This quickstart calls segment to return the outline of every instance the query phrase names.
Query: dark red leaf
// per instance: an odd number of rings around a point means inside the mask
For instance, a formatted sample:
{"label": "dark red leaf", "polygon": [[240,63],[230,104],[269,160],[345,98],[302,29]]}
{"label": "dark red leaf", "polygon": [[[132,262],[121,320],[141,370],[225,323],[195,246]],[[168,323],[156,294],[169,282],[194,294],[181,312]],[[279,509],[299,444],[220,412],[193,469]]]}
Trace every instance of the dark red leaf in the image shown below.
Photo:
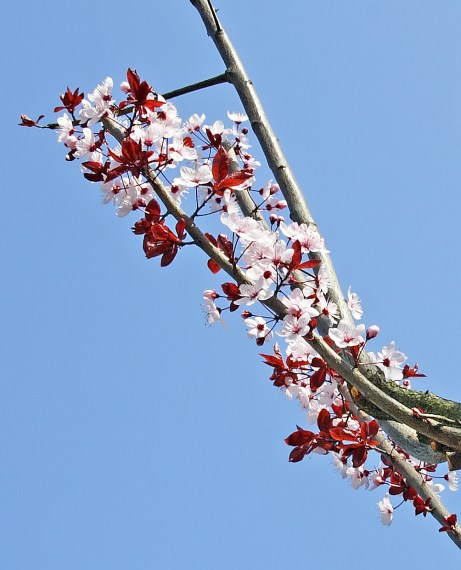
{"label": "dark red leaf", "polygon": [[320,265],[321,261],[322,260],[313,259],[302,263],[298,265],[298,269],[307,269],[314,268]]}
{"label": "dark red leaf", "polygon": [[285,439],[285,443],[290,446],[297,446],[304,445],[310,443],[315,436],[316,435],[312,432],[298,427],[297,431],[292,433]]}
{"label": "dark red leaf", "polygon": [[149,221],[144,218],[135,223],[132,229],[133,233],[136,235],[142,235],[149,231],[151,224]]}
{"label": "dark red leaf", "polygon": [[288,271],[290,272],[295,271],[298,267],[301,261],[302,256],[301,249],[301,245],[299,241],[295,240],[292,245],[292,248],[294,251],[291,261],[288,267]]}
{"label": "dark red leaf", "polygon": [[328,433],[332,423],[331,417],[329,412],[327,409],[323,408],[320,412],[317,419],[317,423],[318,427],[321,432]]}
{"label": "dark red leaf", "polygon": [[412,501],[417,497],[417,493],[415,489],[414,488],[410,486],[406,486],[403,492],[403,496],[404,500],[408,500]]}
{"label": "dark red leaf", "polygon": [[230,165],[230,160],[227,152],[224,148],[220,146],[213,160],[212,165],[212,171],[213,177],[215,181],[218,185],[228,174]]}
{"label": "dark red leaf", "polygon": [[178,252],[178,248],[174,246],[170,246],[170,250],[164,253],[161,259],[161,266],[164,267],[168,266],[174,259],[176,256]]}
{"label": "dark red leaf", "polygon": [[293,462],[298,462],[302,460],[305,456],[306,454],[306,450],[302,447],[295,447],[291,452],[289,456],[289,461],[295,463]]}
{"label": "dark red leaf", "polygon": [[221,287],[223,291],[226,295],[228,300],[232,301],[237,299],[241,297],[240,291],[239,290],[236,284],[231,282],[228,282],[223,284],[222,283]]}
{"label": "dark red leaf", "polygon": [[367,423],[367,438],[372,438],[376,436],[379,431],[379,424],[377,420],[373,420]]}
{"label": "dark red leaf", "polygon": [[218,263],[213,260],[214,259],[210,259],[207,261],[207,265],[211,272],[214,274],[218,273],[221,269],[221,268]]}
{"label": "dark red leaf", "polygon": [[341,427],[334,427],[329,429],[329,433],[332,438],[338,441],[344,441],[342,440],[351,441],[358,441],[357,437],[349,431],[348,431]]}
{"label": "dark red leaf", "polygon": [[186,236],[185,230],[186,226],[186,222],[182,217],[177,223],[175,227],[177,235],[180,240],[184,240]]}
{"label": "dark red leaf", "polygon": [[19,123],[19,126],[32,127],[37,126],[37,124],[44,116],[45,115],[40,115],[35,121],[31,119],[27,116],[23,114],[20,115],[21,121],[21,123]]}
{"label": "dark red leaf", "polygon": [[271,366],[275,367],[284,368],[284,362],[282,358],[277,356],[263,354],[259,354],[265,359],[265,363]]}
{"label": "dark red leaf", "polygon": [[445,525],[440,528],[438,532],[456,531],[457,517],[456,513],[451,515],[443,518]]}
{"label": "dark red leaf", "polygon": [[222,196],[224,190],[229,188],[233,188],[239,186],[245,182],[254,175],[252,171],[241,170],[235,172],[228,176],[222,179],[219,183],[214,185],[213,189]]}
{"label": "dark red leaf", "polygon": [[147,221],[155,223],[159,222],[161,215],[161,211],[160,206],[156,199],[152,198],[147,205],[145,211],[145,216]]}
{"label": "dark red leaf", "polygon": [[327,370],[326,366],[322,366],[310,376],[309,381],[312,392],[316,392],[323,384],[325,382]]}
{"label": "dark red leaf", "polygon": [[367,451],[365,447],[366,446],[363,446],[358,448],[353,452],[352,457],[352,464],[354,468],[360,467],[366,460],[367,456]]}

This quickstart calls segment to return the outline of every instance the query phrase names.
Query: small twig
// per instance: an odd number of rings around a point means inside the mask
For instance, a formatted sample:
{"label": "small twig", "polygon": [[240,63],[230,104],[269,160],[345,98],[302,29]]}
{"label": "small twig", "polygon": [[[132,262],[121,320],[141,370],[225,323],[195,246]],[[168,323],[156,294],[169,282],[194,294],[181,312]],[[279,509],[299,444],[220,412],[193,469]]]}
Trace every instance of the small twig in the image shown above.
{"label": "small twig", "polygon": [[450,418],[440,415],[428,413],[422,413],[414,414],[418,417],[422,419],[435,420],[445,424],[446,423],[450,423],[458,425],[461,425],[461,422],[458,420]]}
{"label": "small twig", "polygon": [[206,80],[193,84],[162,94],[164,98],[168,100],[173,98],[212,86],[224,83],[230,83],[229,78],[227,72],[224,73]]}

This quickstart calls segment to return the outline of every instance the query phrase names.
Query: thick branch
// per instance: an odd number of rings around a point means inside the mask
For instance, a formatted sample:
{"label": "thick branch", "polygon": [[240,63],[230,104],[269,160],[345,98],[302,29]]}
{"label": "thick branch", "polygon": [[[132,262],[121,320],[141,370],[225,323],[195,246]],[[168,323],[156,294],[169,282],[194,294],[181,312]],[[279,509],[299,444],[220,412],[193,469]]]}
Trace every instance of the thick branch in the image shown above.
{"label": "thick branch", "polygon": [[[228,75],[238,94],[271,169],[287,202],[292,220],[299,223],[315,224],[299,187],[269,123],[255,90],[231,42],[223,29],[209,0],[190,0],[199,13],[226,66]],[[461,450],[461,430],[443,424],[424,421],[414,416],[412,410],[398,400],[373,384],[367,376],[378,379],[376,367],[366,366],[367,377],[352,366],[325,343],[321,337],[316,336],[308,340],[330,367],[338,371],[349,384],[357,388],[365,399],[384,413],[436,441],[443,443],[452,449]],[[433,509],[432,514],[440,523],[449,514],[435,494],[412,466],[405,461],[397,454],[388,440],[380,436],[382,448],[390,456],[397,469],[424,499],[430,498]],[[329,255],[323,252],[316,255],[328,270],[332,284],[330,291],[331,297],[338,307],[341,317],[350,323],[354,322],[342,292]],[[263,303],[282,318],[284,311],[283,304],[277,299],[271,299]],[[448,533],[451,539],[461,548],[460,529],[458,525],[454,532]],[[403,426],[395,424],[396,431],[404,440],[405,434]],[[249,210],[250,203],[245,208]]]}
{"label": "thick branch", "polygon": [[[324,342],[321,337],[316,336],[308,340],[330,367],[336,370],[348,383],[357,388],[366,399],[385,412],[395,420],[409,426],[433,440],[439,442],[452,450],[461,451],[461,429],[437,423],[433,425],[413,415],[409,408],[397,401],[377,387],[363,374],[347,362]],[[159,179],[155,171],[151,170],[145,174],[170,214],[174,216],[176,220],[185,219],[188,233],[205,253],[216,262],[238,283],[251,283],[242,271],[228,260],[219,249],[210,242],[197,226],[194,221],[185,214]],[[126,137],[125,129],[113,120],[108,118],[103,118],[103,124],[110,133],[120,142]],[[286,307],[278,298],[272,298],[263,303],[269,308],[281,319],[286,315]]]}
{"label": "thick branch", "polygon": [[[438,496],[422,476],[395,450],[390,442],[381,431],[376,437],[379,444],[380,448],[386,455],[395,469],[405,477],[407,484],[414,488],[424,500],[430,499],[431,514],[441,525],[445,524],[444,518],[448,517],[450,514],[445,507]],[[453,531],[447,534],[457,546],[461,549],[461,526],[457,523]],[[365,415],[353,402],[350,402],[351,409],[361,422],[367,419]]]}
{"label": "thick branch", "polygon": [[[234,86],[250,119],[254,131],[261,145],[269,166],[274,174],[288,205],[292,219],[299,223],[316,224],[305,202],[299,186],[296,181],[271,127],[251,80],[249,78],[235,49],[217,17],[208,0],[190,0],[199,13],[206,27],[208,34],[213,40],[227,68],[227,74],[230,81]],[[338,306],[341,317],[353,323],[353,320],[341,289],[328,253],[316,254],[327,268],[332,282],[331,297]],[[389,415],[397,419],[387,408],[386,411]],[[427,399],[422,395],[422,401],[427,403]]]}
{"label": "thick branch", "polygon": [[[316,224],[309,210],[299,186],[269,122],[252,82],[248,76],[240,59],[234,47],[207,0],[190,0],[199,13],[206,27],[208,34],[214,42],[226,66],[229,80],[234,86],[251,123],[252,127],[264,153],[268,164],[287,202],[292,220],[298,223]],[[330,293],[333,300],[338,306],[341,316],[352,324],[353,320],[341,289],[329,255],[325,252],[311,255],[321,260],[324,265],[328,270],[332,284]]]}
{"label": "thick branch", "polygon": [[[419,432],[445,444],[452,449],[461,450],[461,430],[444,426],[432,426],[413,416],[411,410],[381,390],[372,383],[356,369],[345,361],[318,336],[306,339],[322,357],[330,367],[338,371],[346,380],[350,384],[356,387],[368,400],[381,409],[384,408],[394,418],[413,427]],[[169,213],[177,220],[184,219],[188,233],[202,250],[212,259],[218,263],[237,283],[251,283],[242,271],[228,260],[206,237],[191,218],[187,216],[174,200],[169,192],[159,179],[155,170],[144,173]],[[393,458],[399,471],[424,499],[430,497],[434,516],[443,524],[443,517],[449,515],[430,488],[416,472],[412,466],[399,457],[388,440],[383,437],[380,439],[383,450]],[[107,131],[121,144],[126,135],[126,130],[113,119],[104,118],[102,122]],[[274,297],[263,303],[281,319],[286,315],[286,307],[278,298]],[[459,534],[450,531],[449,537],[461,548]]]}

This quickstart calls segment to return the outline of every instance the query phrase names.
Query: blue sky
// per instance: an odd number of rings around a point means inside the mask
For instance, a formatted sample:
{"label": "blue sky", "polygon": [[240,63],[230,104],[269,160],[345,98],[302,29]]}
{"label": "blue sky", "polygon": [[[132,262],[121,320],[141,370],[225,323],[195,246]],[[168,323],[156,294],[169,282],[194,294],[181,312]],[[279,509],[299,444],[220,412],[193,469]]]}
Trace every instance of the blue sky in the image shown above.
{"label": "blue sky", "polygon": [[[135,9],[122,2],[65,4],[53,1],[37,4],[19,0],[4,7],[1,27],[2,59],[3,159],[2,292],[0,434],[0,559],[3,570],[164,569],[304,568],[329,560],[352,568],[357,559],[382,570],[394,562],[444,566],[458,554],[433,519],[415,518],[409,505],[400,507],[390,528],[381,527],[375,507],[383,492],[352,491],[323,457],[314,456],[296,465],[287,463],[289,450],[282,440],[304,419],[295,403],[287,401],[267,382],[268,372],[236,316],[226,329],[207,327],[201,308],[201,292],[220,283],[206,268],[205,257],[189,248],[166,270],[144,258],[138,237],[129,232],[134,219],[118,220],[109,206],[101,207],[98,189],[84,181],[76,164],[67,164],[53,133],[17,128],[19,113],[51,116],[59,95],[68,86],[88,91],[109,74],[118,85],[130,65],[161,92],[222,73],[222,63],[189,1],[138,2]],[[453,1],[263,1],[216,2],[221,19],[242,57],[327,243],[344,289],[351,285],[362,296],[365,323],[382,327],[375,351],[392,339],[428,377],[413,384],[460,401],[458,362],[460,303],[459,234],[461,155],[461,4]],[[242,108],[230,86],[221,86],[174,100],[182,117],[204,112],[210,121]],[[459,493],[444,492],[447,507],[461,515]],[[257,180],[263,184],[271,175],[262,168]]]}

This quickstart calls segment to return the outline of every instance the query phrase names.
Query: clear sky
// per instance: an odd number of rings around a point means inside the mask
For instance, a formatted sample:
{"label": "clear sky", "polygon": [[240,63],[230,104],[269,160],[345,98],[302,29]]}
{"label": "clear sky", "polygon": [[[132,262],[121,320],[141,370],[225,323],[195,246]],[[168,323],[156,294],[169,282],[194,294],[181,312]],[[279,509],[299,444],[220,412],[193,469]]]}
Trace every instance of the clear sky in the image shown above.
{"label": "clear sky", "polygon": [[[54,133],[18,128],[19,113],[50,116],[66,86],[90,91],[109,74],[117,86],[130,66],[162,92],[221,73],[224,68],[193,7],[187,0],[120,2],[32,2],[18,0],[3,7],[1,17],[3,210],[1,229],[2,301],[0,407],[0,567],[4,570],[280,569],[304,569],[320,563],[345,568],[368,565],[375,570],[401,565],[451,567],[459,554],[432,518],[414,517],[412,506],[402,505],[389,529],[382,526],[375,507],[384,492],[353,491],[334,470],[329,460],[316,455],[298,464],[290,464],[284,438],[305,420],[294,402],[286,401],[268,381],[269,368],[263,365],[239,318],[228,318],[228,329],[206,327],[201,307],[201,292],[222,282],[207,270],[204,256],[188,248],[168,269],[144,258],[139,237],[130,233],[131,219],[118,220],[110,206],[100,206],[100,190],[82,179],[78,165],[66,163]],[[461,160],[461,3],[447,0],[277,1],[216,0],[219,14],[241,55],[329,247],[344,289],[350,285],[362,296],[365,323],[382,327],[375,351],[392,339],[428,377],[412,384],[459,401],[460,244],[459,236]],[[182,117],[204,112],[211,122],[241,108],[231,86],[222,86],[174,100]],[[443,496],[449,508],[461,515],[461,495],[446,490]],[[262,168],[257,180],[263,184],[270,174]]]}

